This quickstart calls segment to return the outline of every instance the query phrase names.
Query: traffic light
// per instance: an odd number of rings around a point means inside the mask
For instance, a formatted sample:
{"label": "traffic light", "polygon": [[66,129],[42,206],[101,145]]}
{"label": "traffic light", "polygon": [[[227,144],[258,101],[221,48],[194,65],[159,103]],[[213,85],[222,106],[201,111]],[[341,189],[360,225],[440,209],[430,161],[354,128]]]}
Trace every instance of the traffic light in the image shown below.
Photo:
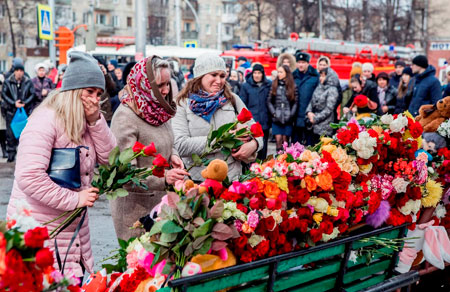
{"label": "traffic light", "polygon": [[67,64],[67,52],[74,44],[74,33],[70,29],[66,27],[60,26],[58,30],[54,32],[56,33],[55,42],[56,40],[55,46],[59,48],[60,52],[59,57],[59,63],[62,64]]}

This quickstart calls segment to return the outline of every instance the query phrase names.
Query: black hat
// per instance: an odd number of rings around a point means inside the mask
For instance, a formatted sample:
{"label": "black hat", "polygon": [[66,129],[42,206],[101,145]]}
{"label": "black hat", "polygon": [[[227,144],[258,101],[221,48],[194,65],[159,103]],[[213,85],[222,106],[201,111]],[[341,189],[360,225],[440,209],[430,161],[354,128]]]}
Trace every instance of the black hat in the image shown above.
{"label": "black hat", "polygon": [[307,53],[302,52],[298,52],[298,54],[297,52],[295,56],[296,58],[296,62],[300,61],[304,61],[308,63],[310,62],[311,56]]}
{"label": "black hat", "polygon": [[428,66],[428,61],[426,56],[422,55],[417,55],[412,61],[412,63],[418,66],[423,68],[427,68]]}
{"label": "black hat", "polygon": [[406,63],[405,62],[401,60],[397,60],[395,63],[395,67],[399,66],[406,67]]}
{"label": "black hat", "polygon": [[14,67],[14,71],[20,70],[24,71],[24,67],[23,64],[15,64]]}
{"label": "black hat", "polygon": [[404,74],[406,74],[412,77],[414,75],[411,68],[409,67],[405,67],[402,72],[402,76]]}
{"label": "black hat", "polygon": [[256,64],[253,66],[253,70],[251,71],[259,71],[263,73],[264,73],[264,67],[260,64]]}
{"label": "black hat", "polygon": [[237,61],[243,61],[247,62],[247,58],[243,56],[239,56],[241,57],[238,57]]}
{"label": "black hat", "polygon": [[378,82],[378,78],[379,79],[381,78],[386,80],[389,81],[389,75],[385,72],[381,72],[377,75],[376,79]]}

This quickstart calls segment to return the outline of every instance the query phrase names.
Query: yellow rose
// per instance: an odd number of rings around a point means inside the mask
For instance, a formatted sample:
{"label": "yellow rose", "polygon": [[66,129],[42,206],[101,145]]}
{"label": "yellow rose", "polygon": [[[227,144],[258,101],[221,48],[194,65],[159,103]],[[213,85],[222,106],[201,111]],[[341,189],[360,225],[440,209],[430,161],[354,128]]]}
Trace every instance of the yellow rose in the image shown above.
{"label": "yellow rose", "polygon": [[332,153],[332,157],[338,164],[340,163],[344,163],[348,158],[349,157],[344,149],[339,147]]}
{"label": "yellow rose", "polygon": [[331,143],[333,140],[332,138],[326,137],[321,137],[320,140],[323,144],[323,145],[327,145]]}
{"label": "yellow rose", "polygon": [[323,146],[322,147],[322,151],[325,151],[331,154],[338,148],[334,145],[328,144]]}
{"label": "yellow rose", "polygon": [[373,166],[373,165],[374,164],[370,163],[365,165],[361,165],[360,164],[359,169],[363,174],[367,174],[372,170]]}
{"label": "yellow rose", "polygon": [[352,171],[349,173],[353,176],[354,176],[359,173],[359,169],[358,165],[354,162],[352,162]]}
{"label": "yellow rose", "polygon": [[312,160],[312,152],[309,150],[305,150],[300,156],[300,160],[307,162],[308,161]]}
{"label": "yellow rose", "polygon": [[330,206],[331,207],[328,207],[327,211],[327,215],[331,216],[336,217],[339,215],[339,212],[337,208],[334,208]]}
{"label": "yellow rose", "polygon": [[383,128],[379,126],[372,126],[372,129],[376,131],[379,135],[382,133],[383,133]]}
{"label": "yellow rose", "polygon": [[319,223],[323,221],[322,220],[323,214],[321,213],[315,213],[313,216],[313,220],[318,224],[321,224]]}

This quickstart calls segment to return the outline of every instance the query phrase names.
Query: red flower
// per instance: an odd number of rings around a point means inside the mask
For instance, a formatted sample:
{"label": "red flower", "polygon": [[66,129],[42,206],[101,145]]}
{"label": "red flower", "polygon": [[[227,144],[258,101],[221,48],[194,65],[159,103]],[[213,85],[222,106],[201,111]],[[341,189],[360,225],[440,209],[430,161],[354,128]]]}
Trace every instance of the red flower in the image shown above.
{"label": "red flower", "polygon": [[300,219],[302,220],[299,220],[298,226],[301,233],[305,233],[307,232],[308,224],[309,221],[305,219]]}
{"label": "red flower", "polygon": [[232,201],[236,202],[236,201],[241,199],[242,197],[242,196],[236,193],[228,191],[228,189],[224,189],[226,190],[220,195],[221,199],[228,201]]}
{"label": "red flower", "polygon": [[406,216],[401,213],[401,212],[394,208],[395,209],[391,209],[390,214],[390,215],[387,221],[386,220],[387,225],[398,226],[403,224],[407,222],[411,223],[412,221],[412,219],[410,215]]}
{"label": "red flower", "polygon": [[248,263],[249,262],[253,261],[253,259],[252,252],[246,250],[246,251],[243,252],[241,256],[241,261],[244,262]]}
{"label": "red flower", "polygon": [[347,224],[343,223],[338,226],[339,231],[341,234],[347,231],[349,227]]}
{"label": "red flower", "polygon": [[329,221],[321,221],[319,229],[324,233],[330,235],[333,231],[333,223]]}
{"label": "red flower", "polygon": [[415,139],[416,139],[422,135],[423,131],[422,125],[418,122],[411,120],[413,119],[408,118],[408,128],[412,137]]}
{"label": "red flower", "polygon": [[354,103],[358,108],[362,108],[367,107],[368,103],[368,97],[364,95],[360,94],[361,95],[357,95],[354,99]]}
{"label": "red flower", "polygon": [[244,235],[242,235],[238,238],[234,239],[234,244],[238,250],[243,250],[246,245],[248,241],[247,237]]}
{"label": "red flower", "polygon": [[53,254],[50,250],[49,248],[41,248],[36,254],[36,265],[43,269],[44,268],[50,266],[52,266],[54,262]]}
{"label": "red flower", "polygon": [[357,224],[357,223],[361,222],[363,215],[363,211],[359,209],[358,208],[355,212],[355,217],[353,221],[353,224]]}
{"label": "red flower", "polygon": [[373,214],[379,207],[381,202],[381,195],[377,192],[371,192],[370,197],[368,203],[369,208],[368,210],[369,214]]}
{"label": "red flower", "polygon": [[316,243],[320,240],[322,239],[323,233],[321,230],[317,229],[312,229],[310,230],[310,234],[311,240],[315,243]]}
{"label": "red flower", "polygon": [[251,131],[254,138],[261,137],[265,136],[264,135],[262,128],[262,127],[257,121],[255,124],[251,125],[250,130]]}
{"label": "red flower", "polygon": [[165,177],[164,176],[165,171],[164,168],[161,168],[158,167],[154,168],[152,174],[157,177],[161,178]]}
{"label": "red flower", "polygon": [[157,151],[155,146],[153,141],[150,145],[144,147],[144,154],[147,156],[154,156],[154,155]]}
{"label": "red flower", "polygon": [[238,209],[246,214],[248,213],[248,209],[245,205],[241,204],[237,204],[237,209]]}
{"label": "red flower", "polygon": [[312,213],[310,208],[306,207],[302,207],[297,210],[297,217],[298,215],[299,219],[303,219],[312,220]]}
{"label": "red flower", "polygon": [[254,210],[262,209],[264,208],[264,204],[265,200],[262,196],[258,195],[256,195],[251,198],[249,203],[249,207]]}
{"label": "red flower", "polygon": [[160,168],[164,168],[169,167],[169,165],[166,159],[160,154],[158,154],[153,161],[153,165]]}
{"label": "red flower", "polygon": [[237,117],[237,120],[242,124],[247,122],[251,120],[253,117],[251,112],[245,108],[244,107]]}
{"label": "red flower", "polygon": [[420,187],[411,187],[409,184],[407,188],[406,194],[408,194],[409,198],[411,198],[413,200],[420,200],[422,197],[422,193]]}
{"label": "red flower", "polygon": [[270,244],[268,240],[263,240],[263,241],[259,243],[256,247],[256,252],[259,258],[263,258],[268,252],[269,250]]}
{"label": "red flower", "polygon": [[134,153],[138,153],[140,152],[144,149],[145,145],[137,141],[136,141],[133,147],[132,148],[132,149]]}
{"label": "red flower", "polygon": [[350,131],[342,128],[337,131],[337,138],[340,144],[345,145],[350,144],[351,136],[351,135]]}
{"label": "red flower", "polygon": [[271,216],[267,216],[269,217],[264,218],[264,225],[266,230],[272,230],[275,226],[275,221],[273,217]]}
{"label": "red flower", "polygon": [[35,228],[27,231],[24,235],[24,237],[25,245],[32,248],[42,248],[45,240],[49,239],[48,230],[46,227],[37,227]]}

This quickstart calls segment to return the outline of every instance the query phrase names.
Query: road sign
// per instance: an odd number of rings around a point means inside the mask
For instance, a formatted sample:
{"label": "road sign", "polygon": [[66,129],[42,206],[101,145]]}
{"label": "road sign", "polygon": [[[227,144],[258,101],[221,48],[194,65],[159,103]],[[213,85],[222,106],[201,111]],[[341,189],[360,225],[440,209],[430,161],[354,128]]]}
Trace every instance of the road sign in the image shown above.
{"label": "road sign", "polygon": [[53,40],[53,32],[52,15],[52,11],[50,6],[46,5],[38,4],[37,8],[38,18],[38,28],[39,38],[42,39],[49,40]]}
{"label": "road sign", "polygon": [[197,45],[197,41],[185,41],[184,43],[184,47],[187,48],[195,48],[199,45]]}

